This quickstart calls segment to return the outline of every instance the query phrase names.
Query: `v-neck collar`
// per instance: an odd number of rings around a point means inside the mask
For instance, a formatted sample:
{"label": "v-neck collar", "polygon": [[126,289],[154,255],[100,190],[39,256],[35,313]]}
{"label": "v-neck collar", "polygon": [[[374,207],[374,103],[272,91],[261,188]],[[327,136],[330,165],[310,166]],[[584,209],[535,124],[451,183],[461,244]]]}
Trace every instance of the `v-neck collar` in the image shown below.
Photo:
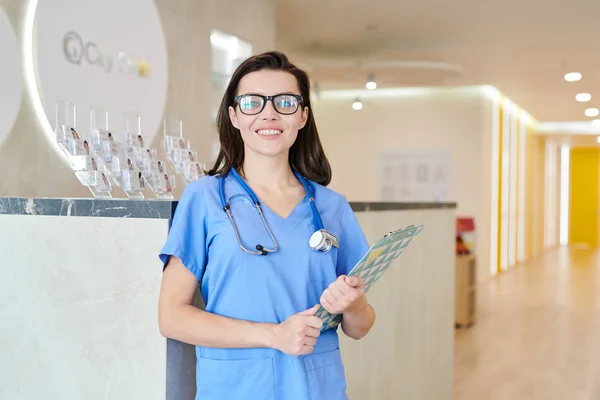
{"label": "v-neck collar", "polygon": [[308,204],[308,195],[306,194],[293,208],[289,214],[285,218],[275,212],[266,204],[262,202],[260,203],[264,213],[267,213],[277,219],[284,222],[298,222],[302,220],[306,217],[306,213],[311,210],[309,206],[307,211],[306,205]]}
{"label": "v-neck collar", "polygon": [[[240,176],[240,177],[252,192],[259,202],[266,219],[269,216],[279,222],[297,224],[305,219],[311,212],[311,208],[309,203],[310,193],[305,193],[303,197],[293,208],[287,217],[283,217],[275,212],[254,193],[247,182],[245,182],[244,178]],[[247,196],[251,204],[252,200],[250,195],[236,178],[229,173],[228,179],[232,180],[233,185],[227,185],[230,186],[235,186],[237,190],[229,195],[225,194],[226,198],[231,198],[232,195],[237,194],[242,194]],[[311,181],[307,181],[309,186],[311,185]]]}

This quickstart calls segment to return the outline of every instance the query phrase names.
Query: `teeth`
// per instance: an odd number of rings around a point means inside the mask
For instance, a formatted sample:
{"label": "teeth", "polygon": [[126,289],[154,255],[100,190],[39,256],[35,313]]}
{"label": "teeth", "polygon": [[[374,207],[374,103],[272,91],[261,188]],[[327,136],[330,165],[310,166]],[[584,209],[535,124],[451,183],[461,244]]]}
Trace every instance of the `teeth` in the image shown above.
{"label": "teeth", "polygon": [[279,130],[268,129],[264,129],[262,130],[258,130],[257,133],[261,135],[276,135],[281,133],[283,131]]}

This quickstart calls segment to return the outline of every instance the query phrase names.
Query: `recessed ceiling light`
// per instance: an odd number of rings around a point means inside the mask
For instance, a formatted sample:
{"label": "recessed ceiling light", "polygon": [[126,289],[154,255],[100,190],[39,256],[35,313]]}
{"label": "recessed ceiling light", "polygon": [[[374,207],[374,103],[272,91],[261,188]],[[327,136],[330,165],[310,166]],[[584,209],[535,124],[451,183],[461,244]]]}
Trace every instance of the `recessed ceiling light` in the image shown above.
{"label": "recessed ceiling light", "polygon": [[578,81],[582,78],[582,74],[577,72],[572,72],[565,74],[564,79],[569,82]]}
{"label": "recessed ceiling light", "polygon": [[586,102],[590,101],[592,96],[588,93],[580,93],[576,95],[576,101],[581,102]]}
{"label": "recessed ceiling light", "polygon": [[352,108],[355,110],[361,110],[363,107],[362,103],[357,99],[352,105]]}
{"label": "recessed ceiling light", "polygon": [[599,110],[596,108],[589,108],[585,110],[585,115],[589,117],[595,117],[599,115],[600,115],[600,110]]}
{"label": "recessed ceiling light", "polygon": [[596,141],[598,142],[596,143],[600,143],[600,136],[598,137],[597,137]]}
{"label": "recessed ceiling light", "polygon": [[368,80],[366,84],[366,88],[370,90],[373,90],[377,88],[377,84],[374,77],[374,74],[370,74],[368,78]]}

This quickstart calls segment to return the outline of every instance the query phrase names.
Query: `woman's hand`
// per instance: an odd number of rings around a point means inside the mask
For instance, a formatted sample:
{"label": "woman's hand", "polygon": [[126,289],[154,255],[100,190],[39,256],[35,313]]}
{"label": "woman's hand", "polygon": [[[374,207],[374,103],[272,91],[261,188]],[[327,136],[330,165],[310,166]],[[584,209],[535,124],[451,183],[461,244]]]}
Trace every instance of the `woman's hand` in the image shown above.
{"label": "woman's hand", "polygon": [[369,332],[375,321],[375,311],[369,304],[365,295],[365,288],[364,279],[357,277],[350,277],[342,275],[330,285],[323,293],[320,300],[323,307],[332,314],[343,314],[341,325],[342,329],[347,336],[357,340],[363,337]]}
{"label": "woman's hand", "polygon": [[326,290],[322,294],[320,300],[321,305],[331,314],[339,314],[358,311],[368,306],[368,303],[366,299],[363,279],[358,277],[349,277],[341,274],[336,281],[332,282]]}
{"label": "woman's hand", "polygon": [[320,306],[317,304],[311,308],[288,317],[284,322],[274,326],[273,331],[273,338],[271,347],[291,355],[303,355],[310,354],[320,335],[320,330],[323,324],[322,320],[314,315]]}

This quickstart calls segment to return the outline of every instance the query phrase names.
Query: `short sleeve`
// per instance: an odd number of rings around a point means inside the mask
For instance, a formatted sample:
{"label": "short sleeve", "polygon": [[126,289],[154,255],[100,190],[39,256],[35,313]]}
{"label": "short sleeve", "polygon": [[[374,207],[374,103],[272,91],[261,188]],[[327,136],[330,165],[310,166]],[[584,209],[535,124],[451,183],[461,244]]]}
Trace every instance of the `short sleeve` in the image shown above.
{"label": "short sleeve", "polygon": [[369,244],[355,215],[348,202],[344,200],[342,206],[341,223],[340,230],[339,245],[337,261],[337,275],[347,275],[361,258],[362,258],[369,248]]}
{"label": "short sleeve", "polygon": [[168,261],[170,256],[175,256],[181,259],[184,265],[201,281],[205,269],[207,248],[207,216],[204,192],[196,185],[188,185],[177,205],[168,234],[168,237],[159,255],[164,267]]}

